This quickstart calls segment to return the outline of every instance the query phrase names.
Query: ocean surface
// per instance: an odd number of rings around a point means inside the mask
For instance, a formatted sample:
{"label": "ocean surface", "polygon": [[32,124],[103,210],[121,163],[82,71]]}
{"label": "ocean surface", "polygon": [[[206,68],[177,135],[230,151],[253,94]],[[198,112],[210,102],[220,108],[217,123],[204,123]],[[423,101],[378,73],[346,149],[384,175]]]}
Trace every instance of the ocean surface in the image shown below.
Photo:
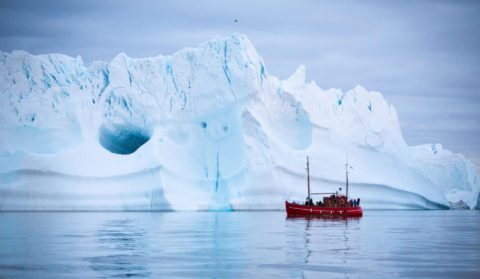
{"label": "ocean surface", "polygon": [[11,212],[0,213],[0,278],[61,278],[66,277],[89,278],[122,277],[185,278],[390,278],[395,277],[418,278],[480,278],[480,211],[365,211],[363,218],[356,219],[287,219],[284,212]]}

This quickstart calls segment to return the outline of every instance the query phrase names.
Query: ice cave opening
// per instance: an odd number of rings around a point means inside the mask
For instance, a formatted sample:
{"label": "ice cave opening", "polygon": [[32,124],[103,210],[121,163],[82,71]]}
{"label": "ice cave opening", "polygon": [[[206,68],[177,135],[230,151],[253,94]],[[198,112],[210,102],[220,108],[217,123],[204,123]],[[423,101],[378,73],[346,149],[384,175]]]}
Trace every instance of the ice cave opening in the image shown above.
{"label": "ice cave opening", "polygon": [[124,124],[120,125],[116,124],[108,124],[110,125],[103,124],[99,130],[99,141],[102,146],[109,151],[113,153],[118,154],[128,155],[133,153],[144,144],[151,138],[151,131],[147,128],[142,127],[138,127],[134,125],[128,124]]}

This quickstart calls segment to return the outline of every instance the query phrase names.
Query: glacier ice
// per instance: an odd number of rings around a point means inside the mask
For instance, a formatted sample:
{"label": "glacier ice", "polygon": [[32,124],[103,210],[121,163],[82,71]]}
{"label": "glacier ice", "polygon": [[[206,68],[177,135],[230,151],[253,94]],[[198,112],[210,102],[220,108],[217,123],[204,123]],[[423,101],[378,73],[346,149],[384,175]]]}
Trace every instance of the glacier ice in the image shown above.
{"label": "glacier ice", "polygon": [[246,36],[234,33],[228,37],[217,37],[195,48],[184,49],[172,55],[134,60],[122,52],[110,62],[95,62],[87,67],[79,56],[75,58],[59,54],[31,55],[23,51],[0,52],[0,210],[238,210],[281,209],[286,199],[303,200],[306,191],[305,156],[311,157],[312,188],[316,191],[334,191],[344,184],[344,166],[347,154],[354,169],[351,174],[351,195],[361,197],[364,208],[392,208],[397,209],[448,208],[449,204],[462,200],[472,208],[477,206],[480,188],[474,165],[462,156],[444,149],[438,144],[409,147],[404,141],[395,109],[380,94],[358,86],[347,92],[336,89],[321,90],[315,82],[305,82],[305,67],[301,66],[285,81],[269,75],[262,60]]}

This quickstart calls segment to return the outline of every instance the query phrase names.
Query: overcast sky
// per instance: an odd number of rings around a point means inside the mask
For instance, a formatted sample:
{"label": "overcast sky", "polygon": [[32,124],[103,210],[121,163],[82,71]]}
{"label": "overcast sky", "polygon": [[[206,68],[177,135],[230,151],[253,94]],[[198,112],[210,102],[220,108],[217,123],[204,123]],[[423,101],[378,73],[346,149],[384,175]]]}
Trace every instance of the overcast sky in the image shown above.
{"label": "overcast sky", "polygon": [[195,46],[218,35],[228,35],[233,32],[239,32],[247,35],[263,58],[269,73],[282,78],[288,77],[301,63],[307,67],[307,80],[315,80],[322,89],[334,87],[348,90],[359,84],[369,89],[382,92],[386,99],[397,108],[404,136],[408,144],[441,143],[451,151],[463,153],[480,167],[480,1],[262,1],[257,0],[223,1],[15,1],[1,0],[0,5],[0,51],[22,49],[35,54],[56,52],[73,56],[80,55],[88,65],[93,60],[110,60],[121,51],[132,57],[145,57],[172,53],[184,47]]}

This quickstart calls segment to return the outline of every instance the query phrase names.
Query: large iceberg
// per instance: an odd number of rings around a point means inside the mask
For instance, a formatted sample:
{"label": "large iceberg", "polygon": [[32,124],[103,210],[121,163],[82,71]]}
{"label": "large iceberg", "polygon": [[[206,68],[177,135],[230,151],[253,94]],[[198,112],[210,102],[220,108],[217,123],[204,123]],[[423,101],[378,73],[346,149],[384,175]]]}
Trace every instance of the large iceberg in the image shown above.
{"label": "large iceberg", "polygon": [[302,65],[285,81],[269,75],[262,60],[246,36],[234,34],[225,38],[218,37],[195,48],[184,49],[172,55],[141,59],[133,59],[122,53],[109,62],[95,62],[87,67],[80,58],[56,54],[34,56],[22,51],[0,52],[0,210],[241,210],[282,209],[286,200],[303,200],[306,194],[305,160],[307,155],[311,158],[312,187],[314,191],[333,192],[344,186],[346,158],[354,168],[350,173],[350,195],[361,197],[364,208],[415,209],[448,208],[450,202],[464,201],[472,208],[476,206],[479,195],[479,185],[474,165],[462,156],[443,149],[439,144],[408,147],[402,136],[396,111],[380,94],[358,86],[347,92],[336,89],[321,90],[315,82],[305,82],[305,69]]}

